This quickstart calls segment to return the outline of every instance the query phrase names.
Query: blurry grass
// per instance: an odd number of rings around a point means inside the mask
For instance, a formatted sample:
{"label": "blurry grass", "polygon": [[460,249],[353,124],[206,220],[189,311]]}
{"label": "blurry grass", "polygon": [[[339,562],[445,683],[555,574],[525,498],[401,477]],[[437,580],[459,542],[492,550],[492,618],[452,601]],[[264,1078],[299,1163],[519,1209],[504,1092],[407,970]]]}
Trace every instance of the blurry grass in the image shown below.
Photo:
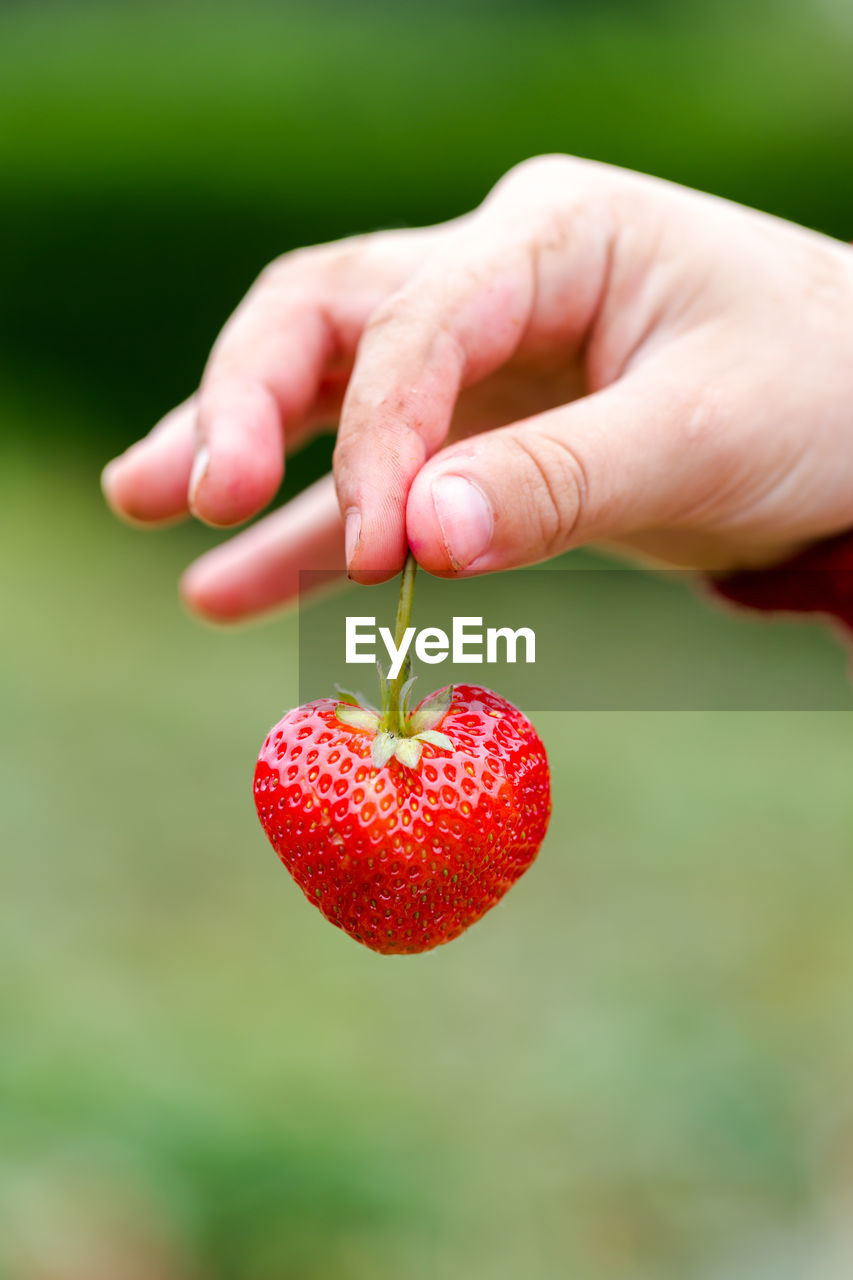
{"label": "blurry grass", "polygon": [[[115,525],[97,502],[96,466],[76,456],[3,458],[0,823],[2,850],[0,1198],[43,1205],[79,1197],[78,1173],[133,1198],[136,1238],[168,1240],[174,1273],[228,1278],[434,1276],[679,1280],[732,1275],[828,1277],[835,1207],[853,1192],[850,1107],[853,886],[850,718],[844,714],[548,714],[536,717],[551,754],[556,800],[553,826],[539,862],[506,903],[458,943],[421,959],[391,962],[359,948],[310,910],[273,857],[255,820],[250,793],[251,762],[268,726],[295,696],[296,620],[224,634],[201,628],[180,613],[172,584],[181,565],[210,539],[192,528],[146,537]],[[74,1213],[83,1252],[108,1235],[110,1199],[105,1190]],[[35,1248],[19,1213],[0,1235],[11,1258]]]}

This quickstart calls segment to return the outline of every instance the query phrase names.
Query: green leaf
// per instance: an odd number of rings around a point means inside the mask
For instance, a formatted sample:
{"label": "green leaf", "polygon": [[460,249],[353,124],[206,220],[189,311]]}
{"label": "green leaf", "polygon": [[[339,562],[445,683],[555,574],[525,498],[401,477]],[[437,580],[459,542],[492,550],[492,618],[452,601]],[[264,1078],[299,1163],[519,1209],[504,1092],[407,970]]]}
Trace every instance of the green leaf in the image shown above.
{"label": "green leaf", "polygon": [[338,684],[335,684],[335,688],[339,696],[340,701],[349,705],[354,705],[359,706],[379,716],[380,712],[366,696],[359,690],[353,692],[343,688]]}
{"label": "green leaf", "polygon": [[352,706],[340,703],[336,708],[336,716],[339,721],[353,728],[375,732],[379,729],[379,716],[374,712],[360,706]]}
{"label": "green leaf", "polygon": [[414,738],[403,738],[398,740],[394,753],[395,758],[406,767],[414,769],[419,762],[422,750],[421,744]]}
{"label": "green leaf", "polygon": [[417,740],[427,743],[446,751],[453,751],[454,747],[450,738],[445,734],[432,730],[428,729],[420,732],[417,736]]}
{"label": "green leaf", "polygon": [[409,694],[413,686],[417,679],[416,675],[409,677],[402,686],[400,690],[400,705],[404,721],[408,715],[408,700]]}
{"label": "green leaf", "polygon": [[372,746],[371,753],[372,763],[376,768],[380,768],[387,764],[394,754],[399,740],[396,735],[386,731],[380,731],[375,737]]}
{"label": "green leaf", "polygon": [[453,692],[452,686],[448,686],[431,695],[419,706],[409,719],[408,726],[413,735],[417,735],[423,731],[436,728],[450,708]]}

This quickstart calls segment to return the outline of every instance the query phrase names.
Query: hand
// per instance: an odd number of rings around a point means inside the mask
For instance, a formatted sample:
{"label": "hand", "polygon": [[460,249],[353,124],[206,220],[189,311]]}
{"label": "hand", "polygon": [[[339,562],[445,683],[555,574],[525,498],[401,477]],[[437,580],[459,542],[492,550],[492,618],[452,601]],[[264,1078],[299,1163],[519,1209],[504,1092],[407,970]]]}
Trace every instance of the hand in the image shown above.
{"label": "hand", "polygon": [[184,595],[195,609],[218,620],[240,618],[283,602],[295,593],[299,567],[340,566],[344,554],[353,579],[373,583],[400,571],[408,545],[430,573],[459,576],[531,564],[592,540],[671,564],[719,568],[771,562],[808,541],[853,525],[853,253],[841,243],[753,211],[630,172],[566,157],[543,157],[513,169],[474,213],[435,228],[372,235],[287,255],[267,268],[221,333],[196,394],[105,470],[104,491],[117,513],[148,524],[192,513],[211,525],[243,522],[271,500],[282,479],[284,452],[339,419],[333,473],[285,507],[196,562],[184,577]]}

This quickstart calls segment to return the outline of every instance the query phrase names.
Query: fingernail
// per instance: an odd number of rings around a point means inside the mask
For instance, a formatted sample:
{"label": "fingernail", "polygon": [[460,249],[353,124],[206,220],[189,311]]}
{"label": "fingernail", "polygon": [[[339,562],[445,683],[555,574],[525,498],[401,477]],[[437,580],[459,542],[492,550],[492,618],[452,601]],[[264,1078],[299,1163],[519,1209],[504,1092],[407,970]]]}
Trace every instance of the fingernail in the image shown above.
{"label": "fingernail", "polygon": [[345,521],[345,555],[347,566],[350,566],[359,542],[361,523],[361,518],[359,510],[353,509],[347,513]]}
{"label": "fingernail", "polygon": [[433,502],[448,555],[455,568],[465,568],[485,553],[491,543],[493,531],[493,515],[486,497],[478,486],[464,477],[455,475],[441,475],[431,485]]}
{"label": "fingernail", "polygon": [[188,493],[189,501],[194,503],[197,490],[204,478],[210,462],[210,451],[206,445],[202,445],[196,453],[192,467],[190,476]]}

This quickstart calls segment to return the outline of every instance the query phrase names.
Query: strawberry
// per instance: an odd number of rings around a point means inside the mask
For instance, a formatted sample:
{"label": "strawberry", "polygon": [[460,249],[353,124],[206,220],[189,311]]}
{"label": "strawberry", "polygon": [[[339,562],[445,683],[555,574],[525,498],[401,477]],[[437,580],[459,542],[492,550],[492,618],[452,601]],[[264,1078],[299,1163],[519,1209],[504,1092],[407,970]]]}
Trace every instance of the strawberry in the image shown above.
{"label": "strawberry", "polygon": [[[254,798],[260,821],[277,854],[305,894],[330,921],[373,950],[386,954],[423,952],[455,938],[495,905],[535,858],[547,828],[551,809],[549,768],[544,748],[529,719],[498,694],[471,684],[442,689],[407,709],[413,678],[388,684],[380,671],[381,711],[341,690],[339,699],[323,698],[287,712],[266,737],[254,774]],[[398,630],[408,622],[414,565],[404,574]]]}

